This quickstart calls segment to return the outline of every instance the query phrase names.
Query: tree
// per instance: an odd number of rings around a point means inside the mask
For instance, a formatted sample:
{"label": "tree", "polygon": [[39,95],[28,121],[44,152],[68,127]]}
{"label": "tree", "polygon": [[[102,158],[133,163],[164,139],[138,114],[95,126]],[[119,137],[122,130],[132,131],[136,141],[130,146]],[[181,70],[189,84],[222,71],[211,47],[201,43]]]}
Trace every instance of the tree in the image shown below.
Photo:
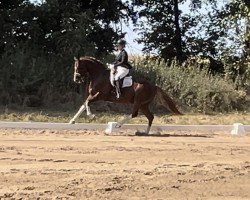
{"label": "tree", "polygon": [[180,11],[178,5],[179,5],[177,0],[170,0],[166,1],[162,0],[158,0],[154,1],[145,1],[135,2],[135,6],[139,6],[140,10],[138,13],[138,21],[136,30],[140,32],[141,38],[137,41],[140,43],[144,43],[145,45],[144,52],[151,52],[157,50],[161,57],[167,59],[171,59],[175,57],[179,60],[182,60],[184,56],[183,53],[183,40],[182,42],[183,31],[180,26]]}
{"label": "tree", "polygon": [[[202,7],[202,2],[198,0],[189,1],[192,13],[183,13],[180,8],[180,5],[189,2],[186,0],[170,0],[166,1],[160,0],[155,1],[142,1],[134,4],[139,7],[137,28],[135,29],[140,32],[141,37],[137,42],[145,44],[144,52],[153,52],[157,51],[162,58],[169,59],[177,58],[177,60],[182,61],[191,55],[197,55],[212,56],[217,53],[214,45],[218,38],[222,34],[210,29],[204,36],[204,30],[201,30],[201,22],[202,20],[206,21],[203,15],[196,11]],[[216,1],[210,0],[210,4]]]}
{"label": "tree", "polygon": [[[27,94],[37,95],[42,93],[38,91],[44,88],[43,95],[49,91],[64,92],[72,86],[72,64],[74,56],[82,56],[86,55],[99,57],[100,58],[110,53],[114,48],[114,44],[119,38],[124,36],[121,30],[113,25],[120,22],[121,18],[126,19],[133,15],[133,10],[128,3],[121,0],[46,0],[39,4],[34,4],[27,0],[14,0],[10,1],[1,1],[0,6],[0,93],[5,95],[4,99],[15,100],[19,94]],[[25,96],[21,95],[20,98],[25,98]]]}

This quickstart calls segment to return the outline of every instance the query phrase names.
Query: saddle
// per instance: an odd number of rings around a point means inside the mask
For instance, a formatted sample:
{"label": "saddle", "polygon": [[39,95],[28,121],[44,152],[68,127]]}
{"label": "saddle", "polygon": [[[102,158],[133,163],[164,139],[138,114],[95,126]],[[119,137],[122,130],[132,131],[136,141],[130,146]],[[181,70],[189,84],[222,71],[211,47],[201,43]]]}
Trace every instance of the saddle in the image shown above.
{"label": "saddle", "polygon": [[[120,88],[131,87],[133,85],[133,81],[132,76],[130,71],[127,75],[119,80],[120,86]],[[110,70],[110,81],[111,85],[115,86],[114,85],[114,76],[113,72],[114,68],[113,69],[112,65],[108,65],[108,67]]]}

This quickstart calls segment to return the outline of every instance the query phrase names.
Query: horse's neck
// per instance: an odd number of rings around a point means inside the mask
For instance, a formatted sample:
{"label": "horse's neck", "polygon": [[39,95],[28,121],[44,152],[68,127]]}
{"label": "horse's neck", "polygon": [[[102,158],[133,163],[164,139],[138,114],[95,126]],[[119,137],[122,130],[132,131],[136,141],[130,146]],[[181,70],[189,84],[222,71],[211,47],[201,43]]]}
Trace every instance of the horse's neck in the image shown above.
{"label": "horse's neck", "polygon": [[98,77],[104,76],[102,77],[106,76],[107,72],[107,71],[105,67],[100,65],[99,63],[94,63],[94,66],[89,65],[89,67],[88,72],[90,77],[92,81],[94,81],[98,79],[100,78]]}

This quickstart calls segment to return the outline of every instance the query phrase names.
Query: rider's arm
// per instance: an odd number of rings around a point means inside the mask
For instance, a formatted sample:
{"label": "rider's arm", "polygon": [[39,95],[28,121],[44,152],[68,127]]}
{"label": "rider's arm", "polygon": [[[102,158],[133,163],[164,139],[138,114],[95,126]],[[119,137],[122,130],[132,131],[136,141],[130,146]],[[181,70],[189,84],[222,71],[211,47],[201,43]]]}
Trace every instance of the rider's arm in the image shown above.
{"label": "rider's arm", "polygon": [[126,52],[124,51],[123,50],[122,54],[121,58],[122,57],[120,62],[116,62],[114,65],[114,67],[117,67],[127,63],[126,58]]}

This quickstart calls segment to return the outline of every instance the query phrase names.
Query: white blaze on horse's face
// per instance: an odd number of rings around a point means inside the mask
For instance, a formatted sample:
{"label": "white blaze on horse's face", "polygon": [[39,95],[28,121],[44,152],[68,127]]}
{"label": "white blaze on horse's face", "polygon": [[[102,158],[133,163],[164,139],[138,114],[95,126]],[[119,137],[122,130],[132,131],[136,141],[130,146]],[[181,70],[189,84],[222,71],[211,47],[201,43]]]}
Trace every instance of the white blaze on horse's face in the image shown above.
{"label": "white blaze on horse's face", "polygon": [[74,79],[73,77],[74,82],[76,82],[76,78],[77,74],[76,76],[78,64],[77,66],[77,62],[78,63],[75,59],[74,70]]}
{"label": "white blaze on horse's face", "polygon": [[73,81],[77,83],[79,83],[78,77],[79,78],[81,76],[78,72],[78,69],[79,63],[78,59],[75,59],[74,70],[74,76]]}

